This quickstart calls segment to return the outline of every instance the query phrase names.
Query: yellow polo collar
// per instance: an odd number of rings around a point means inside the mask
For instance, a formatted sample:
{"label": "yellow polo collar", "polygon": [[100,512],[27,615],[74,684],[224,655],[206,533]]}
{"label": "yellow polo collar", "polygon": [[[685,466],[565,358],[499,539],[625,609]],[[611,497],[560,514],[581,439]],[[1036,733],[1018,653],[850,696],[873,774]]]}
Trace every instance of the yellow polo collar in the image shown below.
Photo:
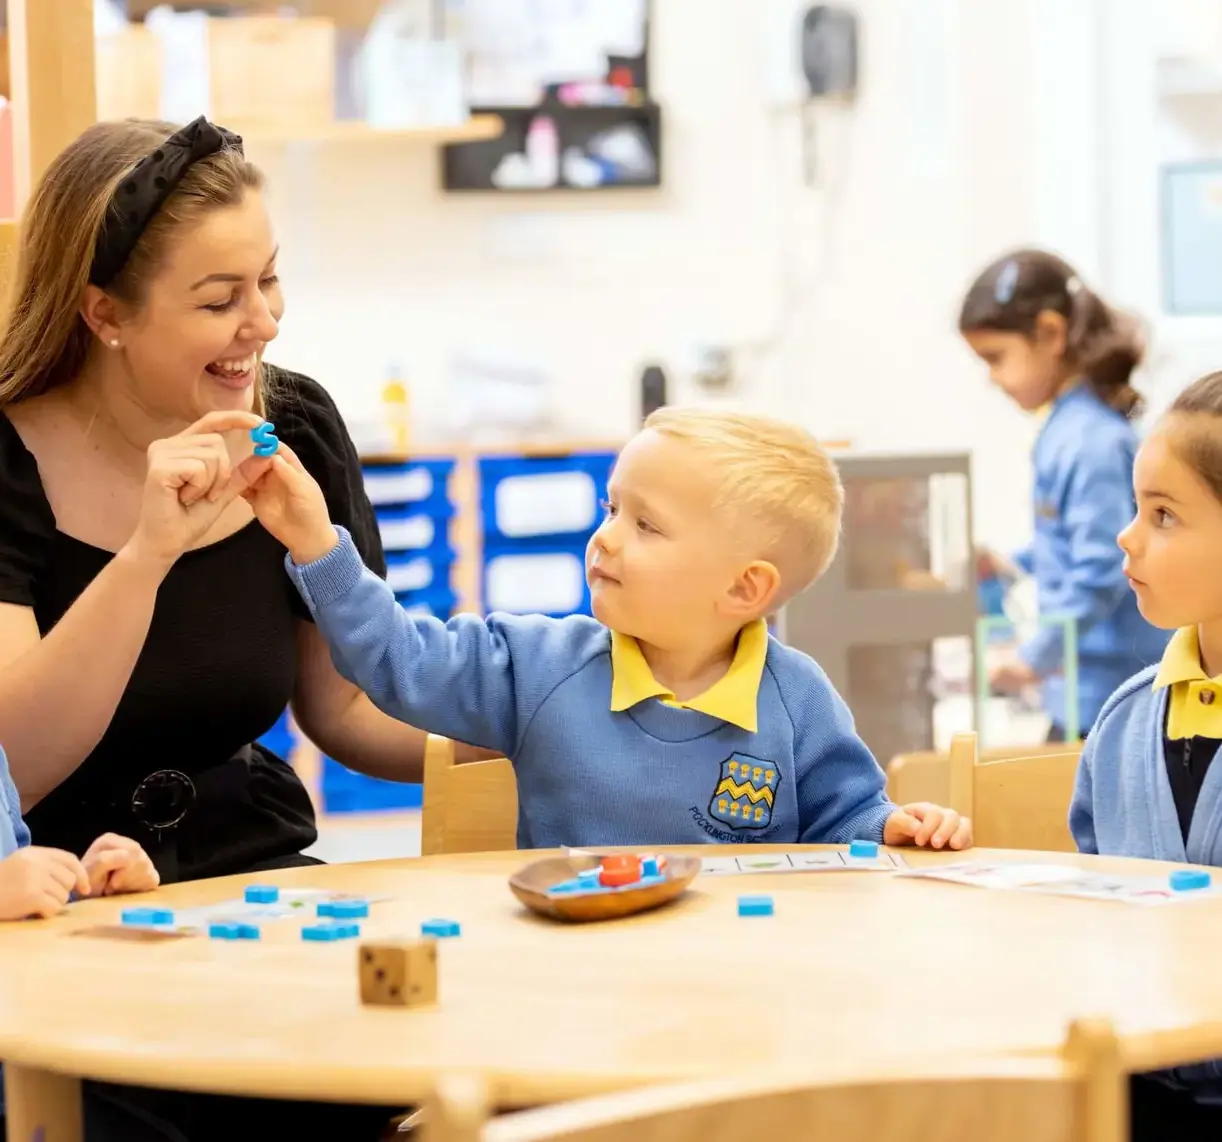
{"label": "yellow polo collar", "polygon": [[1222,678],[1208,678],[1201,665],[1197,627],[1193,626],[1179,629],[1169,641],[1153,684],[1154,689],[1169,688],[1167,726],[1167,737],[1176,741],[1199,736],[1222,740]]}
{"label": "yellow polo collar", "polygon": [[733,660],[726,674],[703,693],[686,701],[680,701],[655,679],[636,640],[619,632],[611,631],[611,654],[613,677],[610,710],[614,712],[622,712],[650,698],[657,698],[671,706],[699,711],[753,733],[757,731],[758,693],[768,649],[768,627],[762,618],[741,630]]}

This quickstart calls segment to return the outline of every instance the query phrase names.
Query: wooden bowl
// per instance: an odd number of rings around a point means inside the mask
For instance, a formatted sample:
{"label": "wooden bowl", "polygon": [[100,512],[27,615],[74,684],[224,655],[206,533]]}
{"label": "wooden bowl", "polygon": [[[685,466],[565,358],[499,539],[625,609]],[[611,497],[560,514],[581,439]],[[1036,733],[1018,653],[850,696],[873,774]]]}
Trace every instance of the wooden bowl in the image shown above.
{"label": "wooden bowl", "polygon": [[664,881],[637,888],[629,885],[606,893],[548,895],[548,889],[577,876],[580,871],[599,866],[599,857],[555,857],[538,860],[519,870],[509,881],[510,888],[519,901],[538,914],[554,919],[575,922],[587,922],[620,918],[656,908],[679,897],[700,871],[701,861],[696,857],[667,854]]}

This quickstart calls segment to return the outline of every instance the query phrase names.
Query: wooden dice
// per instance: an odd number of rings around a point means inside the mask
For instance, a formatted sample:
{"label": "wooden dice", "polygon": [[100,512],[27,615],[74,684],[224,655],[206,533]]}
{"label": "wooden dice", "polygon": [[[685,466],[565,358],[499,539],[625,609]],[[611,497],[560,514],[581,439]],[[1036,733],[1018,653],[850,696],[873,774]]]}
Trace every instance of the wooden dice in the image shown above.
{"label": "wooden dice", "polygon": [[390,943],[362,943],[357,951],[361,1002],[368,1005],[414,1007],[435,1003],[437,996],[437,952],[435,939]]}

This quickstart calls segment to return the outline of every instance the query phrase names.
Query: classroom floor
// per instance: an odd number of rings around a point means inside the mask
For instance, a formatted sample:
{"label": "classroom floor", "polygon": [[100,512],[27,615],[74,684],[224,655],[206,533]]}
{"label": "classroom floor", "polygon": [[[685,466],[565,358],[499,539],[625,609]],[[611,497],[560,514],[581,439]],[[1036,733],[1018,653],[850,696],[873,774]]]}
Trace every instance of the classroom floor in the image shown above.
{"label": "classroom floor", "polygon": [[379,814],[324,815],[319,818],[319,841],[306,852],[329,863],[347,863],[419,856],[421,843],[420,811],[397,811]]}

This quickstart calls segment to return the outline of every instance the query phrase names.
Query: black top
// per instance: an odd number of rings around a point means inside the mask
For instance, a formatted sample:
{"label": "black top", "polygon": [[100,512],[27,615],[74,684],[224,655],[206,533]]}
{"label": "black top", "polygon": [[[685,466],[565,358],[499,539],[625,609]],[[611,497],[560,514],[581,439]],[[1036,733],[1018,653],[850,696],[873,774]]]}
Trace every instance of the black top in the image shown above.
{"label": "black top", "polygon": [[[290,767],[250,743],[273,727],[290,699],[298,669],[294,620],[310,617],[284,568],[285,549],[255,520],[233,535],[180,556],[160,586],[148,636],[116,712],[98,745],[77,770],[27,815],[34,842],[80,853],[103,831],[135,836],[151,850],[165,879],[184,879],[242,871],[303,850],[317,835],[309,796]],[[32,607],[44,635],[113,556],[58,531],[33,457],[6,416],[0,415],[0,601]],[[349,529],[367,564],[381,576],[386,569],[376,521],[365,493],[359,459],[332,398],[312,379],[268,366],[270,421],[322,486],[333,520]],[[191,780],[160,778],[135,792],[150,774],[178,770]],[[183,810],[186,815],[173,827],[156,829]],[[173,796],[169,816],[164,803],[166,788]]]}
{"label": "black top", "polygon": [[1167,737],[1165,715],[1163,745],[1166,768],[1183,839],[1187,842],[1193,815],[1205,777],[1218,749],[1219,740],[1205,737],[1174,739]]}

